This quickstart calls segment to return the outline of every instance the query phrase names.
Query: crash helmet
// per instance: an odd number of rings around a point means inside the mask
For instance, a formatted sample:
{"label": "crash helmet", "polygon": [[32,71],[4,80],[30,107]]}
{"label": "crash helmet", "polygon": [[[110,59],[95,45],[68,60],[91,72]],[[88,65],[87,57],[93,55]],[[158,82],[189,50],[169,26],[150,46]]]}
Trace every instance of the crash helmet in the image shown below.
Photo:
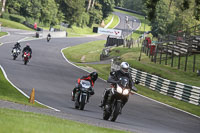
{"label": "crash helmet", "polygon": [[96,81],[98,77],[98,73],[97,72],[94,72],[90,73],[90,75],[91,79],[95,82]]}
{"label": "crash helmet", "polygon": [[26,47],[30,47],[29,42],[28,44],[27,42]]}
{"label": "crash helmet", "polygon": [[129,72],[129,64],[126,62],[122,62],[120,65],[120,71],[125,74]]}

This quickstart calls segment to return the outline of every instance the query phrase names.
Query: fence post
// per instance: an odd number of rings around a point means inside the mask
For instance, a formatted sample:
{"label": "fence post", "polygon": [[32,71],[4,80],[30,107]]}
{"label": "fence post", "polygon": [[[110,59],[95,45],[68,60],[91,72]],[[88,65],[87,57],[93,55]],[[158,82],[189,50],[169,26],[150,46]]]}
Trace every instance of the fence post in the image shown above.
{"label": "fence post", "polygon": [[171,63],[171,67],[173,67],[174,55],[174,50],[172,50],[172,58]]}
{"label": "fence post", "polygon": [[180,65],[181,55],[179,52],[178,63],[178,69],[180,69]]}
{"label": "fence post", "polygon": [[187,69],[187,64],[188,58],[188,54],[187,52],[185,62],[185,66],[184,71],[188,70]]}
{"label": "fence post", "polygon": [[162,49],[164,48],[161,48],[160,55],[160,59],[159,63],[161,64],[162,54]]}
{"label": "fence post", "polygon": [[166,52],[167,51],[166,53],[165,64],[166,65],[167,65],[168,55],[168,44],[166,50],[167,48]]}
{"label": "fence post", "polygon": [[193,72],[195,72],[195,68],[196,60],[196,54],[194,54],[193,63]]}
{"label": "fence post", "polygon": [[158,43],[156,47],[156,52],[154,56],[154,61],[156,64],[157,55],[159,47]]}

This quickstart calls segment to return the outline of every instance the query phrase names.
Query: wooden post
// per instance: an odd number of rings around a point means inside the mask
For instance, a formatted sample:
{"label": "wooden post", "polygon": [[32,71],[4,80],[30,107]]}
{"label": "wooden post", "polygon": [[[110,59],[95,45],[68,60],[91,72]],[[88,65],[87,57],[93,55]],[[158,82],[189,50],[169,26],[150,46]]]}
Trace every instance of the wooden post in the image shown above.
{"label": "wooden post", "polygon": [[161,64],[162,54],[162,48],[160,54],[160,59],[159,63]]}
{"label": "wooden post", "polygon": [[179,52],[178,63],[178,69],[180,69],[180,64],[181,58],[181,54]]}
{"label": "wooden post", "polygon": [[166,53],[165,64],[166,65],[167,65],[168,55],[168,44],[166,50],[167,48],[166,52],[167,51]]}
{"label": "wooden post", "polygon": [[188,58],[188,54],[187,52],[185,62],[185,66],[184,71],[188,70],[187,69],[187,64]]}
{"label": "wooden post", "polygon": [[154,62],[156,63],[157,56],[159,47],[159,45],[157,45],[156,48],[156,52],[154,56]]}
{"label": "wooden post", "polygon": [[173,67],[174,55],[174,50],[172,50],[172,56],[171,63],[171,67]]}
{"label": "wooden post", "polygon": [[196,54],[194,54],[193,63],[193,72],[195,72],[195,68],[196,60]]}

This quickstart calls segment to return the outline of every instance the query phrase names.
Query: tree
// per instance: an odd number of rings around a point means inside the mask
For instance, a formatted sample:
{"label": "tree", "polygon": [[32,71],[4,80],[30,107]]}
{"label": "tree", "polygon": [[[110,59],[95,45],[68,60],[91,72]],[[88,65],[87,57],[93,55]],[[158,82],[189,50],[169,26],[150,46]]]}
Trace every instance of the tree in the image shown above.
{"label": "tree", "polygon": [[103,19],[107,18],[112,11],[113,11],[114,3],[115,3],[114,0],[99,0],[99,2],[102,6],[103,18]]}

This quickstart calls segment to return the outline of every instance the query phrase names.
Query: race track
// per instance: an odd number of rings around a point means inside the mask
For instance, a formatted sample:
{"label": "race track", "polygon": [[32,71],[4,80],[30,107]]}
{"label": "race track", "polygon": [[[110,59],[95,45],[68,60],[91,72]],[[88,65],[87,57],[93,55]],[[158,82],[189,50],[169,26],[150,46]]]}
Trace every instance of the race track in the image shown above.
{"label": "race track", "polygon": [[[95,85],[95,95],[91,97],[90,102],[85,107],[84,111],[74,109],[74,102],[71,101],[71,92],[75,84],[76,79],[83,75],[89,74],[88,73],[74,66],[66,61],[63,57],[61,51],[63,48],[97,40],[106,39],[105,36],[96,37],[58,38],[54,38],[47,44],[46,39],[42,39],[22,42],[22,47],[29,43],[33,51],[33,56],[27,66],[24,65],[20,55],[16,61],[12,60],[11,51],[14,41],[11,43],[6,43],[0,46],[0,64],[5,70],[9,80],[29,96],[33,87],[35,90],[36,95],[35,99],[42,103],[57,109],[65,113],[75,115],[86,122],[92,123],[96,125],[103,126],[120,129],[141,133],[199,133],[200,129],[200,119],[188,114],[166,106],[137,95],[130,96],[129,100],[123,109],[122,113],[115,122],[111,122],[102,120],[102,110],[98,106],[101,100],[102,94],[105,88],[109,86],[105,81],[98,79]],[[9,42],[13,40],[19,40],[29,35],[27,34],[19,34],[20,31],[16,33],[17,32],[9,31],[11,35],[0,39],[0,41]],[[122,20],[125,16],[123,14],[117,13],[121,18],[121,22],[117,28],[122,29],[124,24]],[[137,20],[135,29],[140,22]]]}

